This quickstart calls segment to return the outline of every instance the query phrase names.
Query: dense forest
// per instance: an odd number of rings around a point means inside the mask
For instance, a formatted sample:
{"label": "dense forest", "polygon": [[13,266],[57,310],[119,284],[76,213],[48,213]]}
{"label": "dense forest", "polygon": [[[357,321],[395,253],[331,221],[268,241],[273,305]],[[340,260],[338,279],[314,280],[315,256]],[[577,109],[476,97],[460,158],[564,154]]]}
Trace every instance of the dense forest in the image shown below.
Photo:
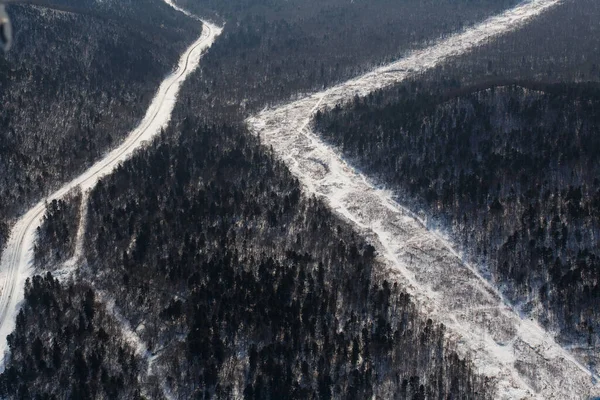
{"label": "dense forest", "polygon": [[[293,19],[298,21],[316,14],[315,9],[322,7],[327,10],[338,10],[356,8],[373,12],[377,9],[385,9],[385,7],[403,7],[407,13],[404,17],[405,21],[412,18],[426,19],[420,13],[434,8],[446,8],[452,14],[458,9],[465,13],[465,15],[451,14],[444,17],[439,13],[435,18],[444,19],[450,24],[456,21],[464,23],[472,22],[471,17],[477,13],[481,16],[490,12],[484,10],[501,10],[517,3],[513,0],[501,0],[497,1],[489,0],[435,0],[421,3],[411,0],[405,0],[400,5],[393,1],[385,0],[376,0],[370,4],[350,3],[339,0],[327,0],[319,2],[311,0],[305,3],[295,0],[283,3],[276,0],[233,0],[226,2],[215,0],[180,0],[176,2],[200,15],[211,15],[229,21],[234,21],[249,15],[267,15]],[[369,25],[374,25],[382,21],[371,20]],[[403,10],[400,8],[393,8],[389,10]]]}
{"label": "dense forest", "polygon": [[440,37],[480,21],[517,3],[517,0],[435,0],[431,1],[411,0],[402,1],[390,0],[359,1],[333,0],[292,0],[284,2],[273,0],[236,0],[232,1],[180,0],[179,4],[202,15],[209,15],[208,9],[216,10],[226,22],[222,35],[200,64],[201,72],[186,85],[180,96],[179,116],[183,118],[191,111],[203,116],[211,121],[227,121],[240,118],[265,106],[276,104],[307,92],[321,89],[365,72],[382,63],[397,59],[411,49],[424,47]]}
{"label": "dense forest", "polygon": [[600,129],[598,71],[598,26],[589,20],[600,12],[600,3],[585,0],[580,2],[569,1],[524,28],[400,85],[317,115],[314,125],[324,138],[337,147],[380,182],[396,189],[400,201],[429,216],[431,225],[450,231],[456,243],[482,266],[484,272],[526,313],[559,332],[561,339],[595,347],[600,329],[598,274],[600,270],[598,232],[600,225],[600,191],[599,180]]}
{"label": "dense forest", "polygon": [[467,54],[454,58],[419,77],[419,80],[429,82],[431,86],[442,90],[446,87],[472,86],[496,80],[506,80],[535,81],[549,83],[588,82],[600,82],[600,28],[597,17],[600,13],[600,2],[593,0],[564,0],[560,6],[549,10],[518,30],[499,37]]}
{"label": "dense forest", "polygon": [[93,289],[85,284],[62,284],[49,273],[44,276],[36,276],[27,281],[25,289],[25,304],[18,315],[15,330],[8,338],[11,354],[10,364],[0,376],[0,397],[7,399],[56,399],[61,398],[82,399],[142,399],[149,395],[159,393],[156,382],[146,378],[147,363],[134,350],[121,334],[121,327],[118,322],[98,299]]}
{"label": "dense forest", "polygon": [[15,5],[8,8],[16,31],[12,51],[0,58],[0,223],[0,249],[4,244],[11,220],[33,203],[38,201],[58,183],[64,182],[116,144],[142,118],[156,88],[178,59],[183,49],[197,37],[201,28],[199,23],[186,18],[159,0],[147,0],[143,10],[137,13],[121,4],[116,11],[103,10],[111,2],[93,3],[107,5],[94,7],[91,2],[60,2],[55,8]]}
{"label": "dense forest", "polygon": [[140,154],[107,178],[90,194],[85,267],[80,270],[80,277],[113,296],[117,306],[152,352],[157,354],[156,367],[170,391],[183,398],[230,397],[243,394],[244,398],[363,398],[367,397],[426,398],[442,397],[483,398],[489,388],[444,342],[444,327],[420,315],[408,295],[381,275],[373,248],[354,235],[348,226],[335,219],[322,203],[302,197],[296,179],[257,142],[234,126],[205,126],[190,117],[177,132],[170,130],[148,151]]}
{"label": "dense forest", "polygon": [[[525,311],[536,307],[535,312],[544,322],[561,327],[566,335],[576,330],[585,340],[599,329],[600,317],[595,306],[600,299],[598,252],[598,240],[600,208],[600,135],[600,87],[593,85],[559,85],[528,87],[524,85],[494,86],[445,100],[421,94],[408,84],[396,103],[380,107],[378,94],[356,102],[351,107],[317,115],[316,124],[322,135],[383,182],[397,188],[400,201],[424,212],[440,226],[450,227],[455,238],[482,263],[488,266],[493,278],[515,302],[522,303]],[[544,306],[536,308],[538,299]]]}
{"label": "dense forest", "polygon": [[[241,123],[248,113],[351,77],[515,4],[516,0],[354,1],[180,0],[179,4],[227,25],[183,90],[171,126],[154,142],[101,181],[90,194],[83,257],[73,278],[60,283],[44,271],[53,270],[73,255],[81,195],[50,203],[35,250],[37,275],[27,285],[25,303],[9,341],[12,356],[0,378],[0,396],[8,398],[52,398],[68,390],[70,398],[245,398],[249,399],[312,398],[482,399],[494,397],[494,379],[473,372],[469,359],[458,356],[442,325],[428,318],[398,284],[386,276],[374,248],[316,199],[303,196],[298,181]],[[597,330],[596,297],[598,183],[596,138],[598,89],[591,85],[531,83],[528,64],[503,60],[504,45],[527,48],[532,32],[525,38],[512,34],[409,83],[318,115],[316,127],[374,176],[400,189],[401,199],[435,217],[433,222],[452,227],[458,242],[487,264],[496,283],[515,283],[505,291],[542,321],[591,342]],[[32,199],[115,144],[128,127],[138,120],[155,87],[187,42],[199,33],[198,23],[162,21],[152,7],[129,25],[131,2],[64,1],[58,2],[60,11],[15,6],[24,18],[60,19],[89,52],[69,73],[56,69],[22,72],[59,93],[66,78],[80,85],[73,93],[82,93],[70,109],[40,97],[34,108],[45,126],[70,127],[55,110],[69,110],[78,123],[52,137],[6,134],[19,139],[0,156],[0,166],[27,143],[33,148],[7,165],[34,165],[10,178],[22,185],[6,183],[0,215],[13,215],[28,203],[9,199]],[[62,47],[58,28],[44,38],[57,54],[78,57],[78,47]],[[507,76],[521,65],[528,81],[508,81]],[[78,83],[79,66],[89,69],[85,75],[99,81]],[[44,157],[49,148],[55,154],[75,154],[68,160]],[[539,46],[539,58],[551,60],[550,47]],[[125,338],[131,337],[144,347],[142,354]],[[564,14],[581,12],[569,1]],[[3,118],[8,127],[18,121],[13,115]],[[27,123],[30,135],[43,124]],[[566,140],[573,129],[578,132],[578,141]],[[485,66],[475,59],[486,51]],[[120,24],[105,17],[118,13]],[[562,69],[573,75],[573,63]],[[0,82],[25,82],[8,77]]]}

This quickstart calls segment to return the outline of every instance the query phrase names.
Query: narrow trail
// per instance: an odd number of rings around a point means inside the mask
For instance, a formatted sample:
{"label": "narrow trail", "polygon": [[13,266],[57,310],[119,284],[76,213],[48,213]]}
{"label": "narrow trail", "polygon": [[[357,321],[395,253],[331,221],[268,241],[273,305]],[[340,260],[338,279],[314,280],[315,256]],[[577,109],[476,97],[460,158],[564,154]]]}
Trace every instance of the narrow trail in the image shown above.
{"label": "narrow trail", "polygon": [[[155,362],[158,354],[164,350],[163,348],[153,351],[149,350],[149,347],[131,325],[130,321],[123,315],[116,305],[113,297],[109,293],[95,288],[96,300],[103,304],[107,312],[114,320],[118,322],[120,332],[123,339],[131,348],[134,352],[142,361],[145,365],[146,369],[144,376],[139,376],[143,380],[153,377],[157,380],[158,388],[161,392],[164,400],[174,400],[175,398],[172,394],[166,383],[166,377],[155,370]],[[145,398],[152,398],[150,394],[144,393]],[[93,285],[90,281],[88,284]]]}
{"label": "narrow trail", "polygon": [[352,100],[355,95],[362,96],[402,81],[409,77],[432,68],[458,55],[466,53],[496,37],[519,28],[547,10],[560,4],[561,0],[529,0],[501,14],[447,38],[428,48],[414,52],[402,59],[326,90],[272,109],[266,109],[246,121],[249,128],[284,161],[301,182],[306,192],[322,198],[336,212],[349,221],[376,246],[392,277],[402,283],[427,315],[446,325],[448,337],[455,343],[460,354],[471,358],[477,370],[493,379],[497,387],[496,399],[583,399],[599,393],[591,372],[568,351],[556,343],[553,336],[534,321],[523,319],[495,287],[482,276],[477,267],[464,262],[448,241],[439,234],[428,230],[424,221],[396,202],[392,193],[376,186],[364,175],[348,164],[336,150],[325,143],[310,129],[310,121],[318,110]]}
{"label": "narrow trail", "polygon": [[[86,202],[86,193],[94,187],[101,178],[109,174],[120,164],[160,133],[169,123],[181,85],[197,67],[204,52],[211,46],[215,39],[221,33],[222,28],[194,17],[203,23],[202,35],[187,48],[180,58],[177,69],[164,80],[157,91],[142,121],[117,148],[111,151],[86,171],[37,204],[19,219],[13,228],[0,261],[0,370],[4,369],[7,347],[6,336],[14,330],[16,316],[24,296],[24,283],[33,273],[33,248],[37,232],[46,210],[45,204],[55,199],[59,199],[75,188],[80,188],[83,194],[82,201]],[[85,229],[84,225],[79,228],[77,241],[79,245]],[[165,0],[169,5],[191,17],[191,15],[175,5],[169,0]],[[84,203],[81,209],[82,215],[80,219],[85,220],[86,207]]]}

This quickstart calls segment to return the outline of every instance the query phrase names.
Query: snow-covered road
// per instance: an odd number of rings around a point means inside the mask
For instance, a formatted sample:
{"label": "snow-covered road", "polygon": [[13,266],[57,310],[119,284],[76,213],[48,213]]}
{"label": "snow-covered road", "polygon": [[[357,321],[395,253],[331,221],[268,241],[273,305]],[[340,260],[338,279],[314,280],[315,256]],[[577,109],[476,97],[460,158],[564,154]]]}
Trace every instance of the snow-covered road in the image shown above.
{"label": "snow-covered road", "polygon": [[443,237],[428,230],[422,221],[395,201],[392,194],[376,187],[310,130],[310,121],[317,110],[351,100],[356,95],[362,96],[401,81],[412,75],[434,67],[454,56],[468,52],[499,35],[519,28],[543,12],[559,4],[561,0],[530,0],[425,49],[416,51],[405,58],[357,78],[282,106],[266,110],[246,120],[250,130],[261,137],[262,142],[273,149],[299,179],[307,192],[323,198],[335,211],[354,224],[357,230],[372,240],[389,269],[390,274],[404,285],[427,315],[446,325],[448,334],[461,354],[470,356],[478,370],[494,379],[497,386],[496,398],[513,399],[535,398],[548,399],[586,399],[597,392],[591,373],[567,351],[559,346],[551,335],[533,321],[524,319],[509,305],[495,287],[483,278],[476,267],[466,264]]}
{"label": "snow-covered road", "polygon": [[[4,368],[4,359],[7,353],[6,336],[13,331],[20,302],[24,299],[24,281],[32,275],[33,247],[36,236],[37,228],[41,224],[45,211],[45,202],[61,198],[70,191],[78,187],[84,192],[94,187],[100,178],[110,173],[122,162],[128,158],[138,149],[162,131],[169,123],[181,85],[198,65],[203,54],[221,32],[221,28],[202,20],[203,26],[201,35],[181,56],[177,69],[164,80],[155,95],[144,118],[136,129],[132,131],[119,147],[113,150],[82,174],[40,202],[19,219],[13,228],[0,262],[0,370]],[[190,14],[172,4],[171,0],[165,0],[168,4],[190,16]]]}

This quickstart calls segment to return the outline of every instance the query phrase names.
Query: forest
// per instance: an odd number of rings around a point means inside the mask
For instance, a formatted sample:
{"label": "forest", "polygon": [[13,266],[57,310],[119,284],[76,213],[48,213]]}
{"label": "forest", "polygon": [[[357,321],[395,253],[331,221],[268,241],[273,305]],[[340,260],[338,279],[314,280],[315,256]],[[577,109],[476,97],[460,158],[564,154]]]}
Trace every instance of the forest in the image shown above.
{"label": "forest", "polygon": [[[568,2],[525,27],[444,65],[392,88],[318,114],[314,123],[321,135],[379,181],[394,188],[400,201],[430,218],[430,225],[449,231],[457,245],[462,248],[525,314],[530,315],[558,333],[561,340],[593,348],[597,344],[600,320],[596,305],[600,291],[598,285],[598,235],[600,213],[599,158],[600,151],[599,118],[598,53],[591,50],[598,46],[597,26],[588,21],[600,8],[596,1]],[[558,26],[569,20],[567,34],[557,35]]]}
{"label": "forest", "polygon": [[[176,130],[170,127],[160,139],[105,179],[90,194],[84,260],[74,279],[114,299],[114,307],[152,354],[154,375],[168,392],[182,398],[230,398],[238,395],[248,399],[393,397],[398,399],[453,398],[477,399],[490,397],[494,384],[473,372],[468,360],[458,356],[444,336],[445,328],[420,313],[410,297],[395,283],[387,281],[379,266],[374,248],[353,233],[351,227],[335,218],[322,202],[302,196],[296,179],[254,138],[235,125],[207,126],[191,116]],[[76,196],[69,202],[48,205],[49,214],[40,232],[39,254],[48,254],[43,248],[54,248],[53,239],[68,231],[69,216],[76,208]]]}
{"label": "forest", "polygon": [[[87,285],[79,283],[63,284],[49,273],[44,276],[36,276],[26,282],[25,293],[25,305],[18,314],[16,329],[8,338],[11,351],[11,363],[0,376],[0,395],[4,398],[27,399],[56,399],[61,398],[82,399],[143,399],[150,391],[142,393],[142,385],[146,364],[120,335],[120,326],[98,299],[93,289]],[[148,390],[153,385],[148,381]]]}
{"label": "forest", "polygon": [[600,38],[597,17],[600,13],[600,3],[594,0],[567,0],[561,2],[560,6],[549,10],[518,30],[499,37],[467,54],[454,58],[419,77],[418,80],[425,81],[441,90],[466,86],[480,85],[485,82],[491,83],[498,80],[508,80],[531,81],[546,83],[600,82],[600,54],[597,50],[600,45]]}
{"label": "forest", "polygon": [[[223,33],[182,90],[170,128],[100,183],[89,195],[83,258],[72,278],[59,281],[49,274],[73,255],[80,195],[49,203],[35,250],[37,275],[27,285],[25,303],[9,341],[11,357],[0,380],[2,398],[58,398],[66,391],[71,398],[193,398],[300,399],[311,398],[494,399],[494,379],[474,372],[469,357],[459,356],[443,325],[429,318],[400,286],[385,274],[376,250],[317,198],[307,198],[287,168],[242,123],[247,114],[352,77],[516,4],[516,0],[354,1],[180,0],[178,4],[226,25]],[[549,326],[561,327],[563,337],[592,342],[597,331],[597,314],[592,305],[597,295],[597,218],[600,202],[597,174],[597,116],[598,88],[575,77],[592,79],[595,68],[551,56],[555,48],[571,46],[573,38],[538,47],[535,41],[556,27],[556,18],[585,18],[585,11],[569,2],[531,25],[405,84],[319,114],[314,123],[322,135],[373,176],[398,190],[399,199],[432,217],[434,226],[450,226],[457,242],[476,259],[488,261],[490,275],[525,310]],[[115,144],[125,127],[138,120],[153,90],[188,40],[198,34],[199,25],[158,23],[151,7],[143,29],[108,23],[98,14],[130,18],[131,2],[103,2],[93,16],[54,10],[82,40],[96,40],[79,25],[102,20],[102,33],[114,29],[114,44],[85,59],[102,89],[88,89],[72,105],[82,126],[31,141],[39,178],[6,187],[3,199],[31,199],[48,189],[52,177],[64,178]],[[589,49],[597,38],[581,23],[571,28],[581,48]],[[69,160],[43,157],[47,148],[58,154],[81,154]],[[0,215],[13,215],[27,203],[19,201]],[[554,80],[538,76],[541,64],[552,70]],[[59,2],[64,11],[93,3]],[[96,93],[103,102],[86,108],[89,93]],[[58,31],[47,35],[49,46],[60,46]],[[73,46],[56,48],[57,54],[75,56]],[[0,164],[16,153],[15,145],[0,156]],[[23,12],[48,17],[37,8],[21,7]],[[101,55],[127,60],[116,67]],[[516,49],[532,55],[530,65]],[[3,118],[8,127],[16,121],[13,115]],[[22,176],[35,177],[35,165]],[[79,79],[75,73],[66,74],[62,79]],[[572,83],[553,85],[567,76]],[[49,104],[41,97],[35,107]],[[574,129],[578,140],[567,140]],[[96,119],[96,110],[108,110]],[[514,60],[504,53],[515,50]]]}
{"label": "forest", "polygon": [[599,182],[600,128],[600,86],[593,84],[572,84],[537,85],[516,84],[473,89],[463,88],[464,93],[448,99],[425,94],[412,82],[395,89],[396,102],[385,103],[384,95],[374,95],[357,101],[346,109],[338,108],[317,115],[315,125],[324,138],[337,147],[377,179],[395,189],[401,202],[431,218],[431,226],[447,227],[457,243],[481,265],[485,265],[491,278],[513,301],[551,327],[560,329],[566,340],[576,333],[579,341],[588,342],[597,336],[600,320],[596,305],[600,299],[598,249],[600,190]]}
{"label": "forest", "polygon": [[278,104],[308,92],[320,90],[370,70],[378,65],[399,58],[411,50],[424,47],[443,36],[473,24],[516,4],[519,0],[435,0],[431,1],[411,0],[402,1],[388,0],[361,1],[331,0],[292,0],[284,2],[272,0],[241,0],[227,1],[201,0],[180,0],[179,4],[202,15],[210,15],[210,9],[219,14],[218,19],[226,21],[223,33],[200,65],[201,73],[186,85],[180,96],[178,114],[181,119],[191,111],[206,118],[208,123],[240,120],[266,106]]}
{"label": "forest", "polygon": [[80,271],[80,278],[113,295],[117,306],[152,352],[157,354],[156,367],[170,391],[184,398],[230,398],[243,393],[244,398],[363,398],[367,397],[430,398],[449,395],[464,398],[484,398],[489,389],[483,379],[472,372],[467,361],[458,357],[444,342],[444,328],[420,314],[407,294],[381,274],[374,249],[357,236],[317,200],[302,197],[296,179],[255,140],[235,126],[206,126],[190,117],[177,132],[169,131],[148,150],[121,167],[92,192],[89,203],[88,232],[85,239],[86,265]]}
{"label": "forest", "polygon": [[[182,50],[197,37],[201,28],[198,22],[186,19],[159,0],[148,0],[142,12],[126,8],[125,3],[111,2],[104,3],[63,1],[54,6],[36,6],[12,5],[8,8],[15,30],[13,50],[0,58],[0,158],[0,248],[3,247],[13,219],[61,183],[65,182],[117,144],[124,135],[138,123],[159,83],[177,61]],[[97,3],[108,9],[110,4],[120,4],[117,11],[103,10]],[[77,11],[63,11],[75,6]],[[154,15],[146,20],[140,17]]]}

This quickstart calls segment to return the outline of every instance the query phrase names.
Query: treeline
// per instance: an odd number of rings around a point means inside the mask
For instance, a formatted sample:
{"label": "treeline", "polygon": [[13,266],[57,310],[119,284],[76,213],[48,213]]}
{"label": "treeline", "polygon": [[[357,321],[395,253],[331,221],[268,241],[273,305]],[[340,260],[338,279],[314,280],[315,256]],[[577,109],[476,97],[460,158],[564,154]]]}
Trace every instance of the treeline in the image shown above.
{"label": "treeline", "polygon": [[206,16],[209,10],[215,10],[227,22],[222,35],[200,64],[201,73],[192,78],[183,88],[178,108],[181,119],[191,110],[198,115],[204,115],[210,123],[239,119],[268,105],[273,105],[310,91],[319,90],[372,69],[381,63],[397,59],[410,50],[426,46],[439,37],[480,21],[517,3],[517,0],[497,1],[486,0],[464,1],[436,0],[427,2],[416,0],[399,1],[383,0],[365,1],[327,0],[301,0],[282,1],[242,0],[228,1],[180,0],[179,4]]}
{"label": "treeline", "polygon": [[111,21],[123,22],[155,31],[160,27],[162,36],[178,43],[187,37],[194,38],[194,34],[198,31],[198,22],[187,18],[182,18],[181,13],[175,10],[163,0],[105,0],[101,1],[95,0],[32,0],[27,3],[61,11],[72,12],[79,14],[83,14]]}
{"label": "treeline", "polygon": [[238,395],[248,399],[393,397],[403,399],[446,398],[486,398],[493,388],[447,345],[444,327],[422,316],[402,289],[381,275],[374,248],[353,234],[350,227],[338,221],[320,201],[302,197],[297,180],[240,126],[206,126],[189,117],[178,132],[169,129],[153,146],[122,165],[113,175],[102,180],[90,196],[85,265],[79,276],[114,298],[116,306],[155,356],[153,367],[168,391],[183,398],[230,398]]}
{"label": "treeline", "polygon": [[[308,5],[297,0],[293,0],[287,3],[282,3],[276,0],[235,0],[224,2],[217,0],[178,0],[177,3],[186,8],[194,11],[200,15],[210,14],[228,21],[234,21],[249,15],[263,14],[271,16],[280,16],[297,20],[305,19],[309,14],[315,14],[310,8],[321,7],[326,10],[333,9],[339,9],[343,7],[357,7],[363,9],[372,9],[370,5],[359,4],[353,5],[341,0],[328,0],[321,2],[310,0]],[[448,0],[434,0],[427,3],[431,4],[420,4],[409,0],[404,2],[410,5],[407,10],[413,9],[412,15],[406,15],[404,20],[417,17],[424,20],[426,15],[417,12],[432,9],[427,7],[447,8],[450,12],[446,17],[446,22],[456,18],[459,22],[466,24],[473,21],[469,17],[475,13],[483,13],[479,16],[488,13],[490,9],[499,10],[517,4],[515,0],[460,0],[456,1]],[[375,0],[375,6],[381,8],[390,7],[399,7],[391,0]],[[454,13],[457,7],[467,14],[461,17]],[[433,18],[444,18],[440,15],[434,15]]]}
{"label": "treeline", "polygon": [[[297,93],[320,89],[369,69],[439,37],[515,4],[516,1],[406,1],[345,2],[335,1],[252,2],[179,2],[187,8],[205,11],[212,7],[212,18],[227,22],[222,36],[204,58],[200,70],[184,86],[174,120],[178,124],[100,183],[90,196],[85,259],[78,277],[115,300],[116,307],[154,355],[153,372],[165,389],[182,398],[357,398],[374,397],[409,399],[442,398],[488,399],[495,392],[491,382],[471,371],[469,360],[460,359],[445,338],[444,327],[422,315],[402,288],[383,277],[373,248],[356,236],[319,201],[303,197],[297,180],[236,121],[264,106],[286,100]],[[41,235],[39,254],[53,254],[62,246],[53,238],[67,237],[69,212],[54,212]],[[76,210],[75,205],[59,204],[60,210]]]}
{"label": "treeline", "polygon": [[413,81],[394,90],[395,102],[390,101],[390,93],[377,93],[364,99],[357,99],[345,109],[339,107],[317,115],[316,126],[325,138],[383,182],[395,188],[401,201],[433,218],[432,224],[450,228],[453,237],[472,257],[489,267],[492,279],[526,312],[533,310],[543,323],[560,329],[567,339],[576,334],[581,342],[595,342],[600,322],[596,304],[600,300],[598,238],[600,226],[600,159],[600,113],[600,87],[594,84],[562,85],[533,85],[535,89],[523,85],[495,86],[439,102]]}
{"label": "treeline", "polygon": [[[160,0],[147,1],[143,12],[133,20],[133,11],[110,14],[109,10],[78,4],[77,12],[60,11],[45,7],[18,5],[9,6],[9,11],[15,30],[14,46],[10,52],[0,58],[0,168],[0,249],[4,246],[10,222],[60,183],[68,180],[116,144],[143,116],[149,102],[161,81],[177,62],[182,50],[200,34],[200,24],[169,8]],[[154,15],[154,19],[146,21],[141,16]]]}
{"label": "treeline", "polygon": [[478,85],[482,82],[503,79],[548,83],[593,82],[600,82],[600,53],[596,50],[600,47],[597,19],[600,14],[600,2],[593,0],[569,0],[561,2],[558,6],[546,11],[519,29],[496,38],[464,55],[452,58],[431,71],[425,73],[418,79],[427,81],[432,85],[438,87],[448,86],[453,87]]}
{"label": "treeline", "polygon": [[[118,324],[98,301],[94,290],[85,284],[62,284],[49,273],[44,276],[35,276],[25,284],[25,301],[17,317],[15,331],[9,335],[10,358],[5,370],[0,376],[0,396],[5,399],[57,399],[61,398],[82,399],[143,399],[142,384],[147,363],[138,357],[123,337]],[[148,391],[143,394],[158,392]]]}

